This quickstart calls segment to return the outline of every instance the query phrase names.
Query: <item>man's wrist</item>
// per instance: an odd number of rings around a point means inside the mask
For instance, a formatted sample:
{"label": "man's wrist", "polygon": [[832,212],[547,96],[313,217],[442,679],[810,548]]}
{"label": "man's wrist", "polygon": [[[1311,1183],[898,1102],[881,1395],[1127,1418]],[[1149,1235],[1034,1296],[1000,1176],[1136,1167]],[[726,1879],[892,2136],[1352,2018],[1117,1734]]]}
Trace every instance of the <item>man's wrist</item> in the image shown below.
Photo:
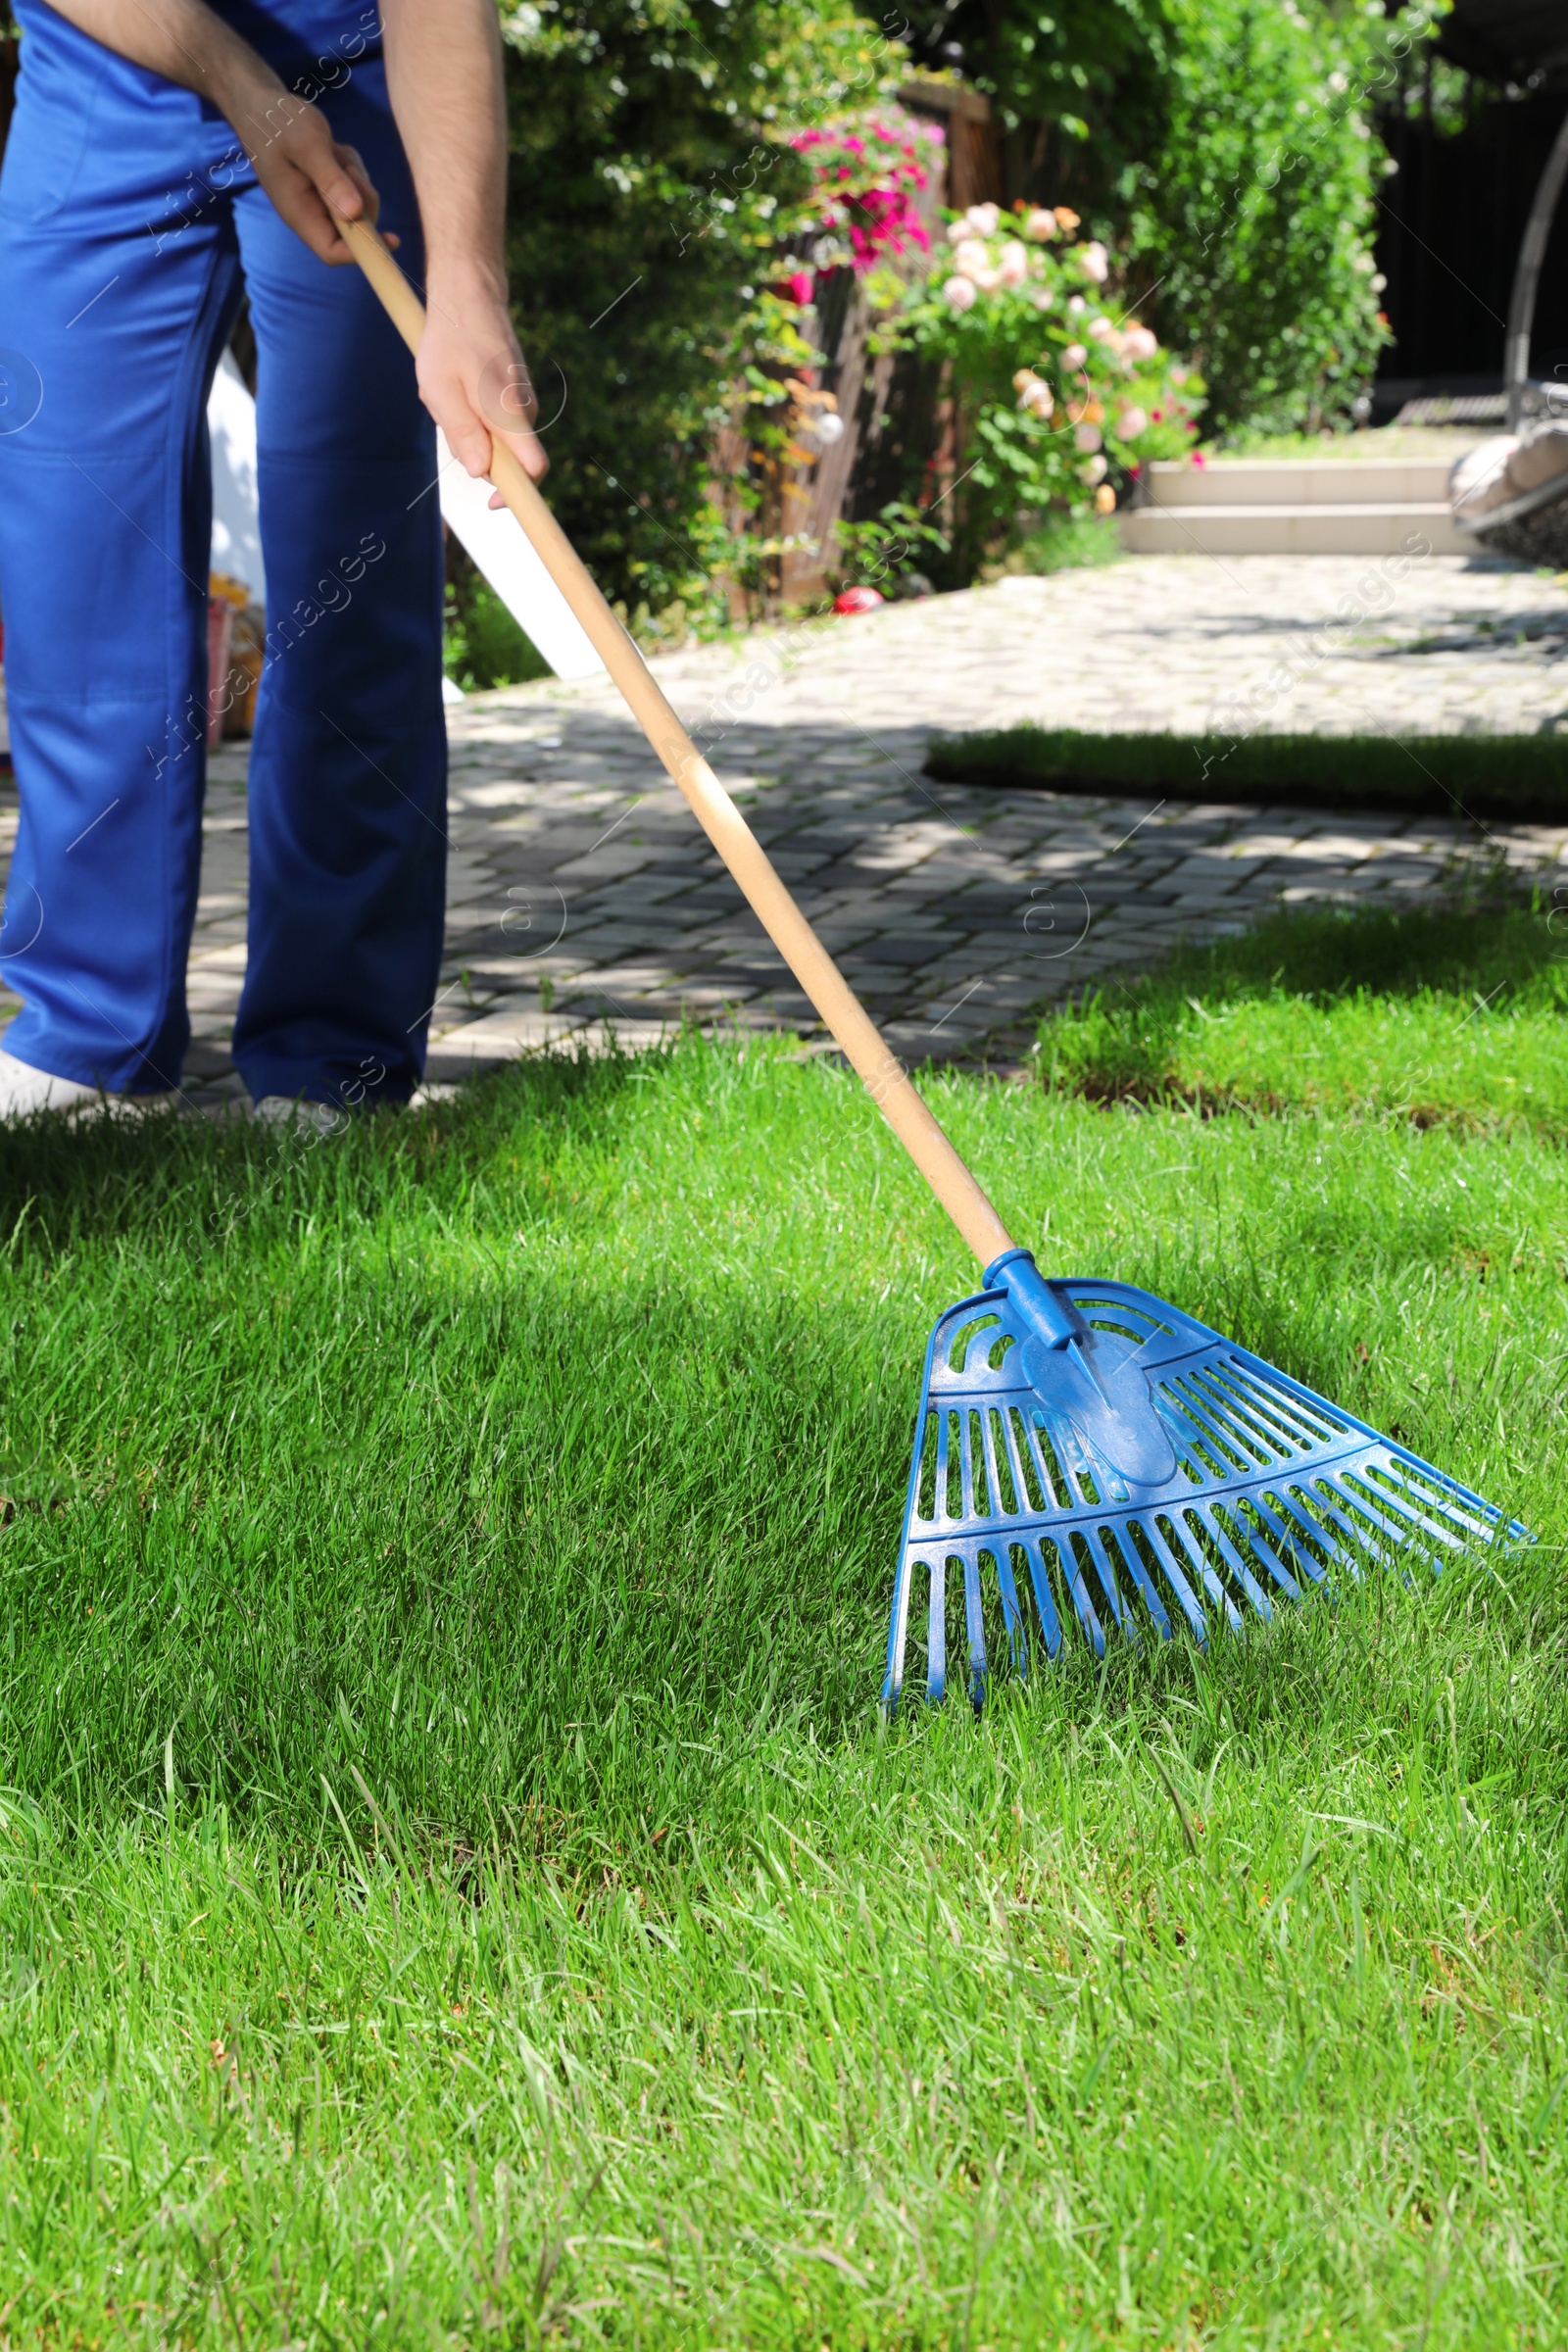
{"label": "man's wrist", "polygon": [[508,280],[504,265],[499,260],[479,257],[468,251],[444,252],[438,249],[427,254],[426,288],[432,305],[438,302],[448,312],[466,312],[480,305],[508,309]]}
{"label": "man's wrist", "polygon": [[305,103],[293,99],[280,78],[249,45],[238,39],[225,43],[210,62],[209,86],[213,98],[249,152],[286,127],[291,113]]}

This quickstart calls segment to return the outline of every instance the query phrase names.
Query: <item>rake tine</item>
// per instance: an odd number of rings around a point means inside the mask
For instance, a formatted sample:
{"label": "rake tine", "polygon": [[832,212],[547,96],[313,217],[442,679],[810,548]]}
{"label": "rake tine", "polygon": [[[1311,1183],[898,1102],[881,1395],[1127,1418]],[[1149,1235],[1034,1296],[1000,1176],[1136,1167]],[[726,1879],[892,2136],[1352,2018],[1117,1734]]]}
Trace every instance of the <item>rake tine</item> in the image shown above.
{"label": "rake tine", "polygon": [[1103,1658],[1105,1650],[1105,1637],[1101,1621],[1091,1600],[1081,1566],[1069,1541],[1064,1544],[1059,1544],[1057,1548],[1077,1614],[1097,1657]]}
{"label": "rake tine", "polygon": [[[1298,1602],[1302,1596],[1302,1589],[1289,1570],[1275,1556],[1270,1546],[1239,1510],[1233,1507],[1226,1513],[1225,1529],[1239,1549],[1244,1542],[1247,1548],[1265,1568],[1286,1598]],[[1220,1506],[1216,1505],[1216,1516]]]}
{"label": "rake tine", "polygon": [[1201,1587],[1224,1615],[1230,1632],[1241,1632],[1243,1620],[1231,1596],[1224,1589],[1207,1557],[1194,1540],[1186,1523],[1187,1511],[1177,1507],[1165,1515],[1159,1524],[1161,1535],[1167,1527],[1197,1575]]}
{"label": "rake tine", "polygon": [[1013,1666],[1021,1680],[1027,1680],[1029,1675],[1028,1643],[1024,1619],[1011,1565],[1009,1545],[1001,1542],[995,1554],[999,1589]]}
{"label": "rake tine", "polygon": [[983,1410],[980,1415],[981,1446],[987,1484],[988,1495],[993,1516],[1002,1517],[1004,1506],[1002,1485],[999,1476],[993,1423],[996,1415],[990,1410]]}
{"label": "rake tine", "polygon": [[950,1507],[951,1423],[955,1417],[949,1408],[937,1413],[937,1449],[935,1467],[934,1508],[937,1521],[944,1522],[952,1516]]}
{"label": "rake tine", "polygon": [[1310,1508],[1307,1494],[1300,1486],[1278,1491],[1278,1498],[1282,1507],[1296,1522],[1305,1542],[1316,1544],[1326,1552],[1325,1572],[1336,1567],[1345,1567],[1356,1581],[1360,1581],[1360,1568],[1352,1554],[1348,1556],[1343,1543],[1332,1527],[1326,1527]]}
{"label": "rake tine", "polygon": [[1238,1581],[1254,1610],[1267,1622],[1272,1618],[1272,1602],[1255,1578],[1246,1558],[1230,1534],[1215,1505],[1196,1506],[1200,1524],[1218,1549],[1227,1567]]}
{"label": "rake tine", "polygon": [[1322,1513],[1339,1542],[1355,1556],[1368,1546],[1367,1535],[1346,1508],[1347,1499],[1328,1477],[1317,1476],[1304,1483],[1304,1499],[1314,1510]]}
{"label": "rake tine", "polygon": [[980,1581],[979,1550],[966,1548],[962,1561],[966,1626],[968,1641],[970,1696],[977,1715],[983,1709],[987,1681],[987,1665]]}
{"label": "rake tine", "polygon": [[934,1703],[944,1696],[946,1681],[946,1552],[942,1546],[934,1547],[929,1572],[927,1696]]}
{"label": "rake tine", "polygon": [[[1248,1498],[1251,1507],[1265,1524],[1275,1553],[1280,1555],[1281,1564],[1278,1572],[1291,1586],[1293,1592],[1300,1591],[1294,1581],[1297,1576],[1304,1576],[1310,1585],[1322,1585],[1326,1572],[1296,1541],[1267,1494],[1258,1491],[1250,1493]],[[1259,1541],[1256,1547],[1261,1551],[1265,1548]]]}
{"label": "rake tine", "polygon": [[[1013,1422],[1015,1408],[1004,1410],[1002,1416],[1003,1435],[1019,1512],[1027,1507],[1030,1492],[1017,1443]],[[1052,1491],[1048,1482],[1043,1482],[1038,1490],[1043,1496],[1049,1496]]]}
{"label": "rake tine", "polygon": [[1173,1630],[1163,1601],[1152,1582],[1136,1545],[1127,1532],[1129,1522],[1123,1520],[1115,1530],[1102,1528],[1099,1532],[1100,1542],[1109,1557],[1113,1546],[1143,1598],[1162,1639],[1168,1641],[1173,1638]]}
{"label": "rake tine", "polygon": [[1121,1592],[1115,1572],[1115,1562],[1103,1544],[1103,1529],[1097,1527],[1090,1531],[1086,1531],[1081,1539],[1087,1550],[1098,1581],[1105,1596],[1114,1624],[1119,1632],[1136,1638],[1126,1599]]}
{"label": "rake tine", "polygon": [[891,1614],[885,1673],[880,1702],[884,1712],[891,1716],[896,1711],[903,1686],[903,1666],[907,1635],[907,1623],[913,1563],[906,1549],[901,1555],[896,1573],[894,1598]]}
{"label": "rake tine", "polygon": [[1153,1551],[1164,1575],[1176,1596],[1194,1636],[1200,1646],[1207,1646],[1207,1628],[1201,1607],[1181,1565],[1154,1522],[1129,1519],[1125,1524],[1129,1530],[1129,1542],[1133,1541],[1137,1532],[1142,1532]]}
{"label": "rake tine", "polygon": [[1063,1641],[1063,1633],[1051,1584],[1042,1543],[1036,1540],[1024,1545],[1048,1656],[1053,1662],[1059,1655]]}
{"label": "rake tine", "polygon": [[964,1522],[973,1523],[979,1508],[975,1486],[972,1443],[972,1413],[960,1408],[957,1414],[960,1489],[959,1512]]}

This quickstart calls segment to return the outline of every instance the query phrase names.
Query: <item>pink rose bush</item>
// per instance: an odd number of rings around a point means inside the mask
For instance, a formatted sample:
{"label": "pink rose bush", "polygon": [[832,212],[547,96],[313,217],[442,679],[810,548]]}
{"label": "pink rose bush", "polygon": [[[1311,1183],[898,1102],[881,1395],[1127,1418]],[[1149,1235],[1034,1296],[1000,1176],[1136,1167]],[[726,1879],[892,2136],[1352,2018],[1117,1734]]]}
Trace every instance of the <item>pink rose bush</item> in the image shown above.
{"label": "pink rose bush", "polygon": [[944,141],[942,129],[892,105],[850,122],[802,129],[789,142],[809,166],[813,183],[808,208],[813,262],[817,270],[848,265],[861,278],[928,258],[932,241],[919,202],[939,174]]}
{"label": "pink rose bush", "polygon": [[973,568],[1047,512],[1106,513],[1115,505],[1115,483],[1131,480],[1152,460],[1185,457],[1195,440],[1204,386],[1190,367],[1179,366],[1118,293],[1112,257],[1102,241],[1078,239],[1079,218],[1068,208],[1019,207],[1011,216],[987,203],[953,220],[919,280],[909,286],[897,331],[905,344],[945,364],[958,425],[957,486],[959,561]]}

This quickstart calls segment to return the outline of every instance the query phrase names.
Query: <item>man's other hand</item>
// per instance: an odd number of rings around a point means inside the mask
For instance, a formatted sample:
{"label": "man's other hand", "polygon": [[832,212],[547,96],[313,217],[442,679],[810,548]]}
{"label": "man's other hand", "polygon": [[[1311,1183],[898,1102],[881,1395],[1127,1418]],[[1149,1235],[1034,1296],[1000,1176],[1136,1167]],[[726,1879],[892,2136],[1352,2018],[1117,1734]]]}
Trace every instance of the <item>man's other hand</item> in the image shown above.
{"label": "man's other hand", "polygon": [[[532,386],[501,288],[484,269],[432,275],[426,294],[426,327],[416,362],[420,397],[444,432],[454,455],[472,476],[481,477],[490,471],[492,436],[505,440],[534,481],[543,478],[549,460],[532,427],[536,410]],[[503,505],[498,492],[490,504]]]}

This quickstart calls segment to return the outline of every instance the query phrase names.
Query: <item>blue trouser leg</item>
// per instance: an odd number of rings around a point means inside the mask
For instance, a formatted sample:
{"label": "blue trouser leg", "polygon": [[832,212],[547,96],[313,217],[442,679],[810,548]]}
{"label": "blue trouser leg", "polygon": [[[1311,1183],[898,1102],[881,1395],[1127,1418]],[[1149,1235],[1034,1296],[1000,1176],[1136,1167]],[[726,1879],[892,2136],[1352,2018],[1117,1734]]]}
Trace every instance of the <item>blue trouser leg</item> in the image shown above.
{"label": "blue trouser leg", "polygon": [[[234,1058],[253,1095],[405,1099],[418,1081],[439,968],[444,906],[446,737],[440,691],[442,544],[432,426],[419,404],[408,354],[360,271],[318,265],[258,190],[235,207],[259,353],[258,430],[263,547],[269,585],[269,643],[251,768],[249,963],[234,1035]],[[411,266],[418,270],[417,215],[391,121],[360,99],[360,74],[328,107],[337,136],[361,149]]]}
{"label": "blue trouser leg", "polygon": [[148,121],[142,157],[126,135],[123,75],[106,70],[96,89],[49,79],[47,47],[24,71],[0,187],[0,319],[37,396],[36,413],[0,440],[0,595],[6,614],[7,700],[22,810],[0,939],[0,971],[25,1004],[4,1042],[16,1055],[55,1074],[123,1092],[176,1085],[187,1038],[183,972],[199,876],[209,507],[204,414],[210,372],[239,290],[233,228],[217,209],[165,244],[146,227],[163,204],[175,155],[170,108]]}
{"label": "blue trouser leg", "polygon": [[[175,1084],[188,1032],[183,977],[199,876],[209,487],[204,399],[236,299],[242,247],[262,352],[260,434],[272,643],[253,760],[251,961],[234,1043],[251,1091],[398,1100],[417,1082],[439,956],[444,867],[445,749],[439,699],[440,543],[430,430],[415,396],[412,366],[353,270],[325,269],[275,220],[212,111],[28,8],[23,79],[0,190],[0,597],[6,613],[8,705],[23,813],[0,942],[0,971],[24,1001],[4,1044],[39,1068],[122,1092]],[[377,62],[366,60],[324,103],[337,134],[361,147],[388,197],[386,217],[414,247],[417,224]]]}

